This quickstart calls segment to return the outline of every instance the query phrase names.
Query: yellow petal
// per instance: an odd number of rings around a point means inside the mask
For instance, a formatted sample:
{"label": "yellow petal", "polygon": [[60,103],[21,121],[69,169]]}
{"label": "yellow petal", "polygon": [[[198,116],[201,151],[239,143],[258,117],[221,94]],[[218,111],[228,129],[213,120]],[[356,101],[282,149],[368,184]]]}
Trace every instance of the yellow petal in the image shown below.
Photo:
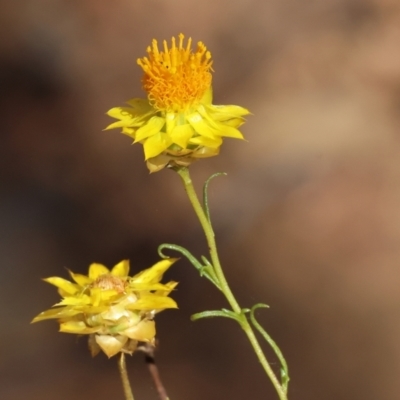
{"label": "yellow petal", "polygon": [[57,287],[62,290],[69,295],[73,295],[79,291],[80,290],[79,286],[65,279],[58,277],[48,277],[50,278],[46,278],[43,280]]}
{"label": "yellow petal", "polygon": [[154,283],[142,282],[136,283],[134,282],[129,284],[129,290],[131,290],[136,292],[145,291],[156,291],[154,290],[161,291],[168,291],[169,289],[169,284]]}
{"label": "yellow petal", "polygon": [[156,283],[160,282],[165,271],[169,269],[179,258],[169,258],[160,261],[155,264],[151,267],[138,273],[138,274],[131,278],[130,282],[134,284],[139,283]]}
{"label": "yellow petal", "polygon": [[96,288],[92,288],[90,292],[90,296],[93,306],[97,306],[101,305],[108,304],[110,300],[112,300],[117,297],[119,295],[117,291],[113,289],[105,290],[104,289],[95,287]]}
{"label": "yellow petal", "polygon": [[92,333],[89,337],[88,342],[88,346],[92,357],[94,357],[99,353],[101,349],[99,345],[97,343],[95,339],[95,335],[93,334]]}
{"label": "yellow petal", "polygon": [[209,104],[206,108],[208,112],[212,117],[212,118],[222,122],[229,119],[241,117],[250,114],[249,110],[239,106],[235,105],[213,105]]}
{"label": "yellow petal", "polygon": [[214,148],[203,146],[205,147],[200,147],[199,149],[195,151],[194,156],[196,158],[206,158],[218,155],[219,153],[220,147],[216,148]]}
{"label": "yellow petal", "polygon": [[128,340],[128,337],[123,336],[119,335],[118,336],[102,335],[97,335],[96,334],[95,339],[97,343],[103,351],[109,358],[120,352],[121,350]]}
{"label": "yellow petal", "polygon": [[170,162],[171,158],[168,156],[164,154],[159,154],[159,155],[155,157],[149,158],[146,162],[147,167],[151,173],[157,172],[164,168]]}
{"label": "yellow petal", "polygon": [[140,341],[148,342],[153,340],[156,334],[155,325],[154,321],[144,320],[138,324],[125,330],[123,333],[125,335],[131,339],[134,339]]}
{"label": "yellow petal", "polygon": [[[113,118],[123,121],[128,124],[137,122],[141,120],[149,117],[156,112],[149,104],[148,101],[141,99],[133,99],[127,102],[131,107],[115,107],[109,110],[106,114]],[[124,125],[117,125],[113,126],[109,125],[106,129],[112,129],[112,127],[119,127]]]}
{"label": "yellow petal", "polygon": [[160,296],[152,294],[148,294],[136,302],[127,306],[128,309],[135,310],[161,310],[169,308],[178,308],[177,304],[172,298],[164,296]]}
{"label": "yellow petal", "polygon": [[213,96],[212,87],[210,86],[206,91],[201,100],[200,101],[201,104],[207,105],[211,105]]}
{"label": "yellow petal", "polygon": [[165,124],[165,119],[157,116],[152,116],[147,123],[138,129],[136,133],[136,137],[135,141],[137,142],[157,134],[158,133],[159,133]]}
{"label": "yellow petal", "polygon": [[171,281],[164,285],[165,287],[164,289],[158,290],[155,293],[155,295],[164,296],[168,296],[168,295],[178,284],[178,282]]}
{"label": "yellow petal", "polygon": [[160,132],[150,137],[146,140],[144,144],[145,160],[158,156],[160,154],[172,144],[172,140],[167,134]]}
{"label": "yellow petal", "polygon": [[121,121],[114,122],[103,129],[105,130],[109,130],[117,128],[126,128],[131,126],[131,121],[133,120],[119,120]]}
{"label": "yellow petal", "polygon": [[106,114],[111,117],[122,121],[128,121],[135,117],[135,114],[133,109],[129,107],[115,107],[111,109],[106,113]]}
{"label": "yellow petal", "polygon": [[[134,140],[135,138],[135,133],[137,129],[136,129],[129,127],[124,127],[121,132],[122,133],[133,138]],[[142,126],[141,124],[139,127]]]}
{"label": "yellow petal", "polygon": [[72,278],[79,286],[84,287],[88,286],[89,285],[93,282],[93,280],[87,276],[80,274],[73,273],[72,271],[68,270],[69,273]]}
{"label": "yellow petal", "polygon": [[72,309],[71,307],[59,307],[55,308],[49,309],[41,313],[34,318],[31,322],[33,323],[44,320],[51,319],[58,319],[62,318],[71,317],[80,313],[80,311]]}
{"label": "yellow petal", "polygon": [[218,135],[225,137],[229,137],[239,139],[244,139],[243,135],[242,134],[239,130],[232,126],[226,125],[222,123],[218,123]]}
{"label": "yellow petal", "polygon": [[118,128],[122,128],[122,133],[126,133],[126,130],[132,129],[132,128],[136,130],[137,129],[144,125],[146,122],[154,113],[149,113],[149,114],[137,116],[138,117],[133,117],[129,119],[124,119],[114,122],[107,126],[104,130],[108,130]]}
{"label": "yellow petal", "polygon": [[195,133],[193,129],[190,124],[185,124],[183,125],[179,125],[174,128],[170,134],[173,143],[177,144],[184,149],[186,149],[189,140],[194,134]]}
{"label": "yellow petal", "polygon": [[115,265],[111,271],[111,273],[113,276],[122,277],[126,277],[128,276],[130,267],[129,266],[129,260],[124,260]]}
{"label": "yellow petal", "polygon": [[197,133],[208,138],[213,139],[215,138],[214,131],[214,130],[204,119],[198,112],[196,112],[186,116],[187,120]]}
{"label": "yellow petal", "polygon": [[131,106],[135,113],[135,115],[145,114],[151,111],[155,111],[147,99],[134,98],[127,101],[126,103]]}
{"label": "yellow petal", "polygon": [[82,321],[75,321],[71,320],[73,321],[69,321],[61,323],[59,331],[64,333],[83,334],[89,334],[97,332],[100,328],[98,327],[94,327],[96,328],[86,326],[86,324]]}
{"label": "yellow petal", "polygon": [[138,344],[137,340],[134,340],[130,339],[126,345],[124,347],[124,352],[128,352],[131,356],[132,354],[136,349]]}
{"label": "yellow petal", "polygon": [[135,324],[139,322],[140,321],[140,317],[138,314],[126,309],[126,307],[117,305],[118,306],[113,306],[109,308],[106,312],[102,313],[102,317],[104,320],[113,321],[114,323],[118,321],[118,325],[119,324],[123,322],[119,320],[125,316],[125,320],[129,321],[129,324]]}
{"label": "yellow petal", "polygon": [[232,118],[228,120],[224,120],[223,123],[225,125],[231,126],[235,128],[237,128],[241,126],[246,121],[242,118]]}
{"label": "yellow petal", "polygon": [[215,119],[207,112],[205,107],[199,105],[198,110],[199,113],[209,125],[211,127],[212,131],[215,136],[222,136],[243,139],[243,135],[235,127],[228,125],[226,125],[222,122],[220,122]]}
{"label": "yellow petal", "polygon": [[166,126],[166,130],[165,130],[167,134],[170,134],[176,125],[177,121],[177,114],[174,112],[167,112],[165,115]]}
{"label": "yellow petal", "polygon": [[74,297],[70,296],[65,298],[60,302],[55,305],[57,306],[70,306],[83,305],[87,305],[91,303],[90,297],[86,295],[81,295],[83,296]]}
{"label": "yellow petal", "polygon": [[222,145],[222,141],[221,137],[216,136],[214,139],[211,139],[206,137],[198,136],[199,137],[192,138],[190,141],[191,144],[195,144],[197,145],[204,146],[212,148],[218,148]]}
{"label": "yellow petal", "polygon": [[103,265],[101,264],[96,263],[92,263],[89,267],[89,278],[93,280],[93,281],[97,279],[99,276],[110,273],[109,269]]}
{"label": "yellow petal", "polygon": [[100,314],[108,310],[109,306],[110,305],[104,305],[95,306],[91,304],[87,305],[85,305],[75,306],[74,309],[78,311],[79,309],[79,313],[92,315],[93,318],[97,318],[96,314]]}

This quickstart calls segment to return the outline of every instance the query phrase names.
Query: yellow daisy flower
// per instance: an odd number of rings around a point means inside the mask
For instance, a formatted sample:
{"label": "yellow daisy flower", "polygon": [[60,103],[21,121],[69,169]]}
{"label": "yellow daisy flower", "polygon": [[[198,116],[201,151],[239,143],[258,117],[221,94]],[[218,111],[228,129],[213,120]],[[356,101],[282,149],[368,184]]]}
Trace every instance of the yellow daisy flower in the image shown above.
{"label": "yellow daisy flower", "polygon": [[148,269],[144,270],[132,277],[129,277],[129,261],[125,260],[114,266],[111,271],[103,265],[94,263],[89,266],[88,276],[69,272],[74,283],[59,277],[51,277],[43,280],[57,287],[62,300],[50,309],[43,312],[34,318],[32,322],[36,322],[49,319],[57,319],[60,325],[60,332],[89,335],[89,346],[93,357],[101,350],[109,357],[121,352],[132,354],[140,341],[154,344],[155,328],[154,315],[158,312],[170,308],[177,308],[176,302],[167,295],[176,287],[177,283],[172,281],[165,284],[160,283],[164,272],[179,259],[171,258],[160,261]]}
{"label": "yellow daisy flower", "polygon": [[148,56],[137,60],[144,73],[142,81],[144,90],[149,94],[147,99],[134,98],[127,102],[128,107],[114,107],[106,114],[118,120],[105,129],[122,128],[122,133],[134,138],[134,143],[139,142],[144,146],[145,159],[150,172],[156,172],[167,166],[187,166],[197,159],[218,155],[224,137],[244,139],[238,128],[244,123],[244,116],[250,113],[247,109],[233,105],[212,105],[212,66],[211,55],[203,43],[199,42],[193,53],[191,37],[184,47],[184,35],[180,33],[178,45],[173,37],[170,49],[164,40],[163,51],[160,51],[156,40],[147,49]]}

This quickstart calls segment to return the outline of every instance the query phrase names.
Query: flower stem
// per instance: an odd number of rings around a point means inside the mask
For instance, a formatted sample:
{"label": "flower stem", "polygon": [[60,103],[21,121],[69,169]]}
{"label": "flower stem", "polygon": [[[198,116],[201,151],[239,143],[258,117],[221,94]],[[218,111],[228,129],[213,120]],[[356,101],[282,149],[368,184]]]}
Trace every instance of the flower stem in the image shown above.
{"label": "flower stem", "polygon": [[183,182],[185,190],[203,229],[208,245],[213,267],[218,280],[220,288],[231,307],[234,312],[238,315],[238,319],[242,328],[246,334],[258,359],[274,387],[278,395],[280,400],[287,400],[287,395],[286,391],[279,381],[269,364],[263,351],[254,333],[253,329],[234,296],[225,277],[219,258],[214,233],[210,222],[199,200],[190,177],[189,169],[185,167],[180,167],[175,169],[180,176]]}
{"label": "flower stem", "polygon": [[154,353],[154,346],[148,344],[143,345],[145,346],[141,346],[141,350],[145,353],[145,361],[148,367],[151,376],[156,387],[157,392],[160,400],[169,400],[166,390],[162,382],[158,368],[156,364]]}
{"label": "flower stem", "polygon": [[127,400],[134,400],[133,394],[131,388],[128,377],[126,366],[125,358],[125,354],[121,352],[120,358],[118,363],[119,369],[121,376],[122,382],[125,398]]}

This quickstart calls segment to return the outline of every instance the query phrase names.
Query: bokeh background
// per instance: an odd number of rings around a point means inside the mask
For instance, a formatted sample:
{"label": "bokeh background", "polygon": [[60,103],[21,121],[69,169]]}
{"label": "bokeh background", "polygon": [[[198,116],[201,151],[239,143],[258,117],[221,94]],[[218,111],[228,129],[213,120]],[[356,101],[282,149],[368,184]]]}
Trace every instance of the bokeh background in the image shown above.
{"label": "bokeh background", "polygon": [[[167,170],[148,176],[141,147],[116,131],[101,131],[110,121],[104,112],[132,97],[144,97],[140,84],[141,72],[136,62],[154,37],[160,40],[182,33],[205,42],[214,57],[214,91],[216,104],[239,104],[253,111],[243,129],[248,142],[226,140],[220,156],[192,165],[192,173],[199,190],[204,180],[215,171],[226,171],[229,175],[211,182],[210,200],[220,253],[231,285],[243,306],[266,301],[272,308],[258,313],[259,318],[284,351],[291,370],[290,400],[392,400],[400,397],[400,4],[398,0],[201,0],[110,0],[14,0],[0,5],[0,101],[1,127],[0,166],[1,191],[0,202],[0,397],[4,400],[123,398],[116,363],[102,355],[92,359],[86,349],[86,339],[58,333],[54,321],[29,326],[31,318],[57,301],[55,290],[39,278],[55,275],[67,277],[65,267],[84,273],[94,260],[110,266],[129,257],[134,272],[147,267],[158,260],[156,249],[162,241],[188,246],[196,256],[206,253],[205,241],[175,173]],[[230,319],[189,322],[192,313],[226,306],[226,302],[182,259],[166,276],[181,283],[175,294],[180,310],[159,314],[157,361],[172,400],[276,399],[242,332]],[[158,399],[140,353],[127,360],[137,399]]]}

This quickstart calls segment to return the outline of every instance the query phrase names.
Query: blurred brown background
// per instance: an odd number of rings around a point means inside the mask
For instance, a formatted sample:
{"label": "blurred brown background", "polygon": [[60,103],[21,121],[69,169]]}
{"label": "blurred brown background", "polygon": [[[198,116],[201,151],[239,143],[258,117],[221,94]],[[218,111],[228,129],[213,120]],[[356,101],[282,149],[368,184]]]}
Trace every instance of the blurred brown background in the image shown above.
{"label": "blurred brown background", "polygon": [[[54,289],[39,280],[44,276],[67,276],[64,267],[84,273],[93,260],[111,266],[125,258],[131,259],[133,272],[149,266],[157,260],[156,246],[163,241],[187,246],[197,255],[207,252],[203,237],[175,173],[168,170],[149,176],[143,161],[142,148],[115,131],[101,132],[110,121],[104,112],[132,97],[144,97],[140,84],[141,71],[136,64],[153,37],[162,40],[182,32],[206,43],[214,57],[215,104],[239,104],[253,111],[243,129],[248,142],[226,140],[219,157],[194,164],[191,170],[199,189],[205,178],[215,171],[227,171],[229,176],[212,182],[210,196],[215,229],[227,275],[243,307],[262,301],[272,306],[258,316],[282,348],[291,369],[290,400],[391,400],[400,398],[400,112],[400,4],[398,0],[236,0],[171,1],[103,0],[16,0],[0,5],[0,111],[1,115],[0,278],[0,399],[123,399],[115,359],[107,360],[103,354],[92,360],[86,349],[86,340],[57,332],[57,325],[51,322],[29,325],[31,318],[58,300]],[[207,320],[191,323],[190,314],[227,305],[184,259],[169,272],[167,278],[181,281],[174,295],[181,308],[158,316],[158,335],[162,343],[156,357],[172,400],[277,399],[240,330],[231,320]],[[158,399],[140,355],[127,359],[137,399]]]}

